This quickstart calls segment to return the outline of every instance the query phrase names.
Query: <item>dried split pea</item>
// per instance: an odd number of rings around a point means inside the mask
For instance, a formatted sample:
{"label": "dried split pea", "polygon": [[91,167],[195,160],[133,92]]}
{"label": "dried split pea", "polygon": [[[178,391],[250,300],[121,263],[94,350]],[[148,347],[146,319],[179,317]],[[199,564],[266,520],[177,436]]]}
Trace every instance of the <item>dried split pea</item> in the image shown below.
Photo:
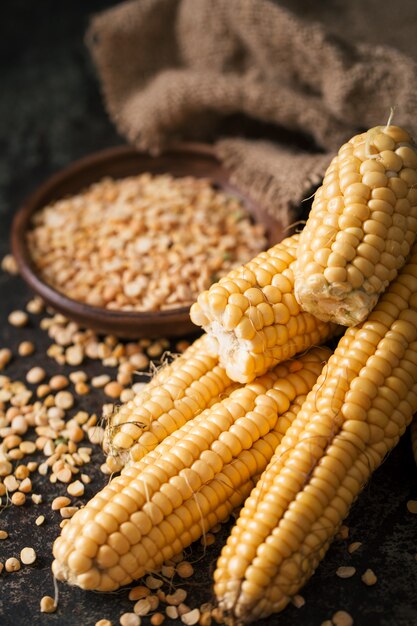
{"label": "dried split pea", "polygon": [[99,388],[104,387],[109,383],[111,379],[109,375],[105,374],[104,374],[93,377],[91,380],[91,385],[96,388]]}
{"label": "dried split pea", "polygon": [[181,615],[181,621],[188,626],[193,626],[199,622],[200,616],[200,612],[198,608],[192,610]]}
{"label": "dried split pea", "polygon": [[131,612],[128,612],[121,615],[119,621],[121,626],[139,626],[141,625],[141,621],[140,616],[136,614]]}
{"label": "dried split pea", "polygon": [[44,369],[40,367],[33,367],[32,369],[27,372],[26,377],[27,382],[31,384],[38,384],[43,381],[46,375],[46,373]]}
{"label": "dried split pea", "polygon": [[5,565],[5,570],[10,573],[11,572],[15,572],[21,569],[21,565],[19,560],[15,557],[11,557],[6,560]]}
{"label": "dried split pea", "polygon": [[10,349],[6,348],[1,348],[0,351],[0,371],[4,369],[12,359],[12,352]]}
{"label": "dried split pea", "polygon": [[35,351],[35,345],[30,341],[24,341],[19,344],[18,348],[18,352],[20,356],[24,357],[29,356]]}
{"label": "dried split pea", "polygon": [[377,581],[377,577],[373,571],[373,570],[368,568],[362,575],[361,578],[362,582],[368,586],[373,586]]}
{"label": "dried split pea", "polygon": [[12,504],[16,506],[20,506],[24,505],[26,501],[26,497],[25,494],[20,492],[21,491],[17,491],[12,494],[11,499]]}
{"label": "dried split pea", "polygon": [[18,274],[18,267],[15,259],[13,255],[9,254],[7,254],[2,258],[1,265],[1,269],[5,272],[10,273],[8,274],[14,275]]}
{"label": "dried split pea", "polygon": [[340,610],[333,614],[332,618],[332,622],[334,626],[353,626],[354,621],[353,620],[352,616],[347,612],[343,610]]}
{"label": "dried split pea", "polygon": [[409,512],[413,514],[417,514],[417,500],[409,500],[407,503],[407,508]]}
{"label": "dried split pea", "polygon": [[68,506],[71,502],[70,498],[63,496],[57,496],[52,502],[51,506],[52,510],[59,510],[63,508]]}
{"label": "dried split pea", "polygon": [[163,581],[160,579],[155,577],[155,576],[150,575],[146,577],[145,582],[145,583],[148,588],[148,589],[153,590],[159,589],[163,585]]}
{"label": "dried split pea", "polygon": [[70,495],[75,497],[79,497],[83,495],[84,495],[85,488],[83,483],[78,480],[68,485],[67,490]]}
{"label": "dried split pea", "polygon": [[300,608],[304,606],[306,602],[303,596],[296,594],[296,595],[292,597],[292,603],[296,608]]}
{"label": "dried split pea", "polygon": [[44,613],[52,613],[56,611],[57,606],[53,598],[49,596],[44,596],[41,598],[40,605],[40,611]]}
{"label": "dried split pea", "polygon": [[336,571],[336,575],[341,578],[349,578],[353,576],[356,572],[356,568],[351,566],[340,566]]}
{"label": "dried split pea", "polygon": [[67,377],[63,375],[58,374],[51,377],[49,384],[51,390],[55,391],[59,391],[66,388],[69,384],[69,381]]}
{"label": "dried split pea", "polygon": [[21,550],[20,555],[20,559],[22,563],[26,565],[30,565],[33,564],[36,560],[36,553],[34,549],[30,547],[26,547]]}
{"label": "dried split pea", "polygon": [[146,597],[150,595],[150,589],[142,585],[140,585],[131,589],[129,593],[129,600],[133,601],[137,601]]}
{"label": "dried split pea", "polygon": [[29,318],[26,312],[25,311],[15,310],[10,313],[8,317],[8,320],[10,324],[16,327],[22,327],[27,325]]}
{"label": "dried split pea", "polygon": [[55,399],[55,403],[57,407],[62,409],[65,410],[72,408],[74,404],[74,400],[73,396],[70,392],[66,391],[60,391],[56,394]]}
{"label": "dried split pea", "polygon": [[194,570],[191,564],[192,563],[186,562],[188,561],[183,561],[178,564],[176,568],[176,573],[182,578],[188,578],[192,576],[194,572]]}
{"label": "dried split pea", "polygon": [[176,606],[170,605],[166,607],[165,612],[168,618],[169,617],[171,619],[177,619],[178,617],[178,610]]}
{"label": "dried split pea", "polygon": [[134,606],[134,613],[139,616],[145,616],[150,612],[151,608],[151,602],[150,602],[148,597],[144,597],[146,598],[139,599]]}
{"label": "dried split pea", "polygon": [[104,390],[105,394],[110,397],[114,399],[118,399],[120,396],[123,390],[123,386],[119,383],[116,381],[111,381],[105,385]]}
{"label": "dried split pea", "polygon": [[362,546],[362,542],[352,542],[348,547],[348,552],[351,553],[355,552],[357,550]]}

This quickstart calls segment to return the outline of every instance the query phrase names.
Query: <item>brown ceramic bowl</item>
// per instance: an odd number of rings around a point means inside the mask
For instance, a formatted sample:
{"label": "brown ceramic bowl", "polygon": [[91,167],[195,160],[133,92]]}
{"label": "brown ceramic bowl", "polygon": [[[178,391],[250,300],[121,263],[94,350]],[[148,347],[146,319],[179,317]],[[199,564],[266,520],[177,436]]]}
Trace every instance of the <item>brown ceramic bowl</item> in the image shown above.
{"label": "brown ceramic bowl", "polygon": [[69,298],[47,284],[39,277],[31,259],[26,242],[26,233],[29,228],[32,214],[51,202],[79,192],[84,188],[106,176],[120,178],[144,172],[150,172],[155,174],[169,173],[175,176],[184,176],[207,177],[221,188],[232,193],[241,198],[254,220],[263,222],[266,227],[268,243],[272,245],[282,238],[282,227],[269,216],[257,205],[230,184],[227,172],[216,158],[210,146],[199,144],[181,144],[156,157],[127,146],[112,148],[92,154],[75,162],[50,178],[31,195],[15,215],[11,231],[12,250],[18,264],[21,275],[28,284],[44,301],[63,314],[83,326],[92,328],[99,332],[110,333],[127,338],[170,336],[177,336],[189,333],[196,329],[189,317],[189,307],[153,312],[120,312],[92,306]]}

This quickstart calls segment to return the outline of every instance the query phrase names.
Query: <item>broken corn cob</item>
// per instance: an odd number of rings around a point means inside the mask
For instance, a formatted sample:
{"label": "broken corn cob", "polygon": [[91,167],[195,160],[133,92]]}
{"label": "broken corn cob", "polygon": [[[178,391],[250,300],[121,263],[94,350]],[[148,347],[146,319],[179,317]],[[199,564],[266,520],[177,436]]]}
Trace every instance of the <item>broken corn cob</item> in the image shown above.
{"label": "broken corn cob", "polygon": [[237,387],[228,377],[225,371],[218,363],[218,358],[210,355],[207,348],[208,338],[204,335],[198,339],[180,356],[169,365],[162,367],[153,378],[132,400],[121,406],[107,423],[104,447],[109,454],[107,461],[111,469],[119,469],[129,460],[139,460],[158,445],[162,440],[202,411],[218,401]]}
{"label": "broken corn cob", "polygon": [[282,610],[313,573],[325,553],[354,500],[373,472],[397,443],[417,409],[417,244],[409,261],[381,299],[366,321],[359,326],[347,330],[296,418],[284,437],[268,467],[248,499],[220,557],[214,574],[216,595],[221,608],[241,622],[248,622]]}
{"label": "broken corn cob", "polygon": [[337,326],[320,321],[308,313],[302,311],[294,296],[294,279],[292,267],[295,260],[298,243],[298,234],[284,240],[266,252],[260,254],[247,264],[233,271],[199,295],[197,302],[191,308],[191,318],[194,323],[203,327],[212,341],[211,350],[213,354],[218,354],[220,362],[230,379],[244,384],[263,374],[276,364],[314,345],[321,344],[336,333]]}
{"label": "broken corn cob", "polygon": [[406,131],[396,126],[390,125],[371,129],[365,133],[355,136],[340,148],[338,155],[333,159],[325,175],[322,186],[317,190],[309,217],[300,238],[295,269],[295,295],[302,308],[324,321],[330,321],[349,326],[357,324],[365,319],[407,258],[417,233],[417,148]]}
{"label": "broken corn cob", "polygon": [[312,387],[330,352],[327,348],[316,348],[296,360],[281,364],[266,375],[232,392],[228,398],[208,409],[168,437],[140,461],[125,467],[120,476],[116,477],[65,525],[59,538],[55,541],[53,571],[57,579],[66,580],[83,588],[110,591],[161,567],[163,563],[189,545],[216,524],[226,518],[236,506],[240,505],[253,487],[252,477],[259,474],[266,466],[277,444],[298,410],[300,400]]}

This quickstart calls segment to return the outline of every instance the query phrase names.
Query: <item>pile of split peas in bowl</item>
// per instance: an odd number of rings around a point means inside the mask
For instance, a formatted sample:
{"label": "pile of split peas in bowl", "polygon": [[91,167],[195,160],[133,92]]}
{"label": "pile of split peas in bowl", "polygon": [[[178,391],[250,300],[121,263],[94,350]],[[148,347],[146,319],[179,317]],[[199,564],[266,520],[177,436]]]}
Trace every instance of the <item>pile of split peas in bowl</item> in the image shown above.
{"label": "pile of split peas in bowl", "polygon": [[143,173],[121,179],[105,178],[77,194],[57,201],[35,212],[26,238],[31,258],[39,277],[50,286],[74,300],[109,310],[129,312],[163,311],[191,305],[199,293],[237,266],[248,261],[267,246],[264,224],[255,223],[240,199],[224,191],[215,188],[208,179],[200,179],[190,176],[176,178],[168,174],[158,175]]}

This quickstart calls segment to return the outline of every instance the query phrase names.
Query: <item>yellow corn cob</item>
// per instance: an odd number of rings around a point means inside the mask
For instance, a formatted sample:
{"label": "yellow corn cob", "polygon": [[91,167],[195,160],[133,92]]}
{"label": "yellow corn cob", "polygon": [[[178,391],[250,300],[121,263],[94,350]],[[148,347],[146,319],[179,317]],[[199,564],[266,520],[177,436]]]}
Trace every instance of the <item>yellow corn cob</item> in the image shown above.
{"label": "yellow corn cob", "polygon": [[354,137],[340,148],[338,155],[333,159],[324,177],[323,184],[316,193],[308,221],[301,235],[297,255],[298,261],[295,267],[295,295],[302,307],[320,319],[350,326],[363,321],[375,305],[379,296],[396,276],[408,256],[417,232],[417,149],[407,132],[396,126],[377,127]]}
{"label": "yellow corn cob", "polygon": [[314,572],[354,500],[374,470],[399,440],[417,408],[417,244],[410,260],[362,325],[347,330],[292,425],[288,430],[267,469],[247,501],[219,559],[215,576],[215,592],[221,609],[232,613],[240,622],[247,622],[281,610]]}
{"label": "yellow corn cob", "polygon": [[194,323],[203,327],[212,341],[211,350],[213,354],[218,354],[220,362],[230,379],[243,383],[248,382],[261,375],[278,363],[314,345],[320,344],[336,333],[336,326],[321,322],[308,313],[302,312],[295,298],[293,289],[294,281],[292,266],[295,260],[298,243],[298,234],[284,240],[269,250],[260,254],[247,264],[234,270],[199,296],[197,301],[191,308],[191,318]]}
{"label": "yellow corn cob", "polygon": [[297,412],[300,398],[311,389],[330,351],[325,348],[316,348],[295,361],[281,364],[268,374],[245,386],[235,390],[228,398],[201,413],[167,438],[140,461],[130,464],[82,509],[78,511],[62,531],[62,535],[55,541],[53,573],[60,580],[64,579],[85,589],[112,590],[162,566],[163,562],[182,550],[224,518],[247,497],[253,485],[252,478],[265,468],[285,430]]}
{"label": "yellow corn cob", "polygon": [[414,459],[417,466],[417,415],[412,421],[410,430],[411,438],[412,450],[414,458]]}
{"label": "yellow corn cob", "polygon": [[119,463],[118,470],[128,459],[139,460],[148,452],[154,449],[163,439],[204,410],[237,387],[228,377],[225,371],[218,363],[218,358],[210,355],[207,348],[207,336],[203,335],[192,344],[184,353],[170,364],[160,369],[150,382],[132,400],[121,406],[109,420],[106,431],[104,448],[109,452],[108,463],[110,468],[115,469],[114,460]]}

